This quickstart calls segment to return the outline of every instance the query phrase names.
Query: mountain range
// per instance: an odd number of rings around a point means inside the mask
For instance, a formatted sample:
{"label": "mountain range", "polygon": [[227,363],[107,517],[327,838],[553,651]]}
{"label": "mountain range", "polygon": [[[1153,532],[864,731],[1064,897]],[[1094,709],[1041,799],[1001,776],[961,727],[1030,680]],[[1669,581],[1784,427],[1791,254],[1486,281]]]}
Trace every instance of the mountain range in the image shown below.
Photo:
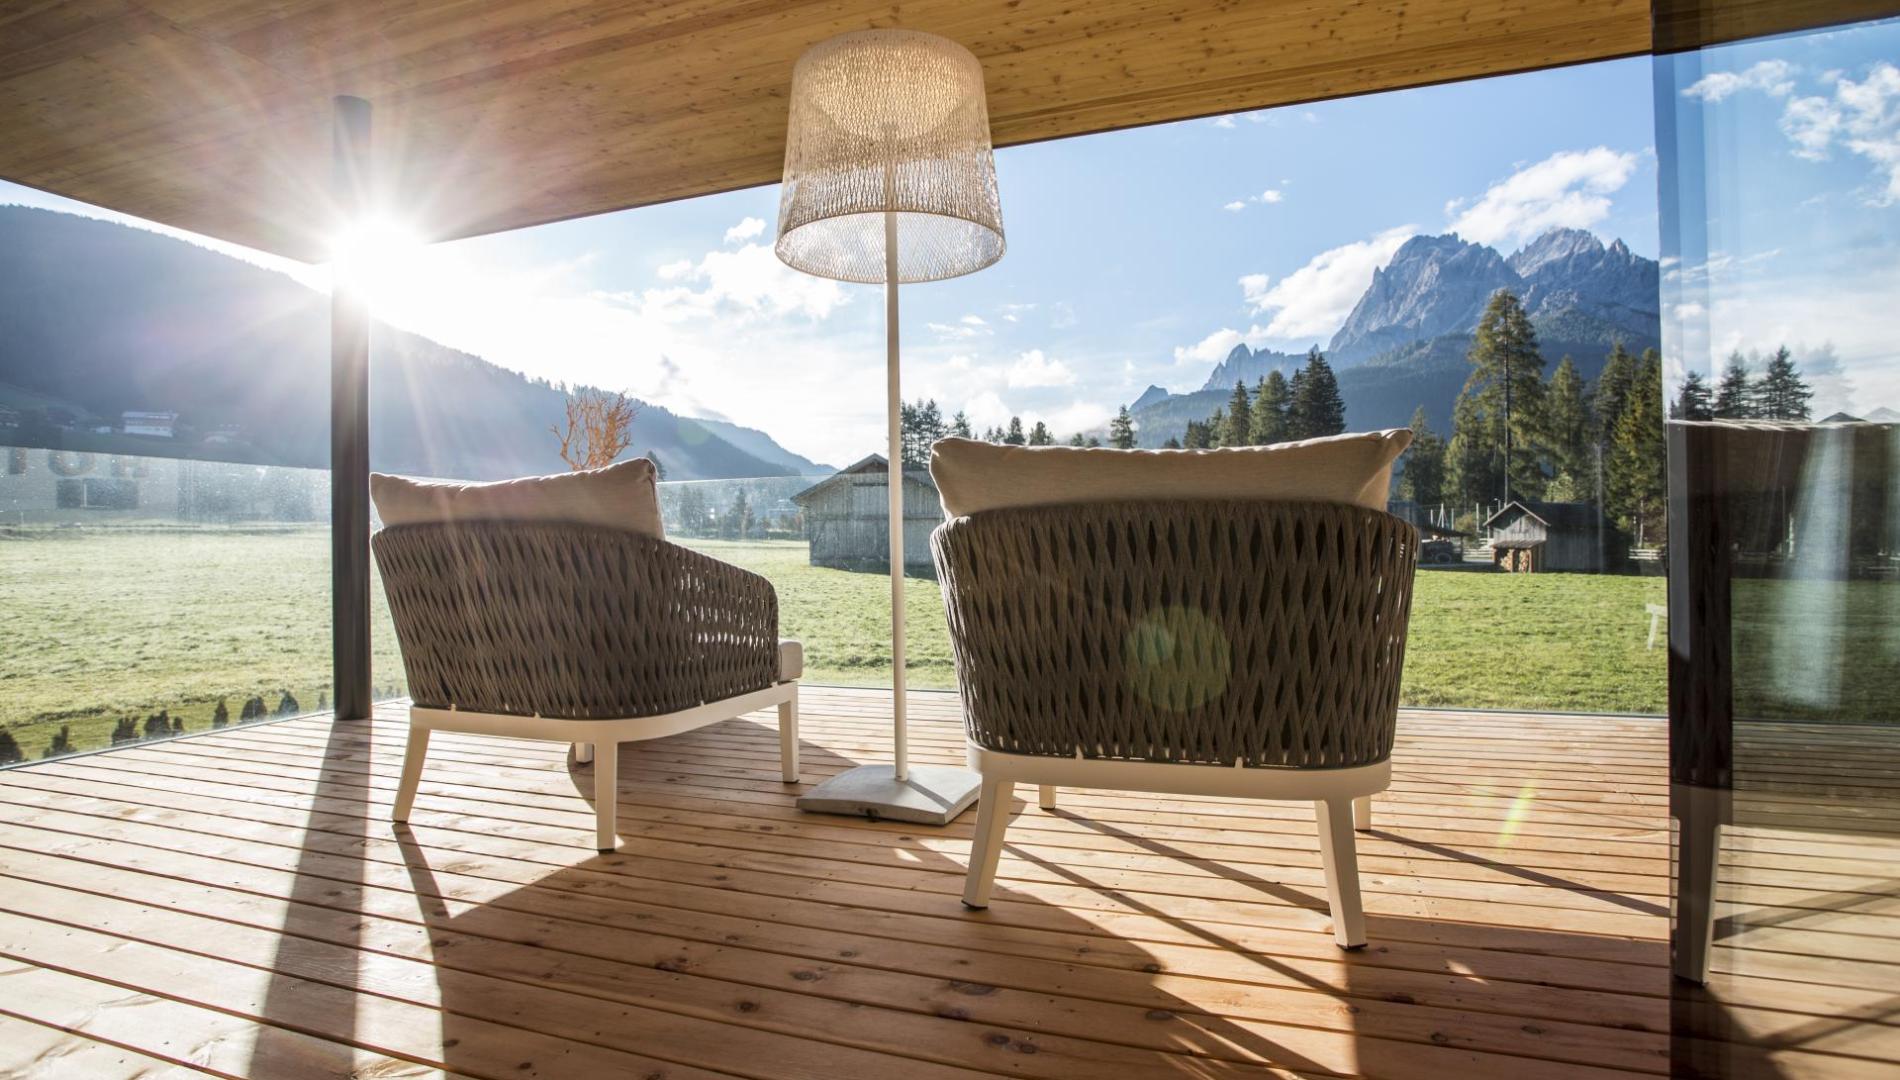
{"label": "mountain range", "polygon": [[[280,273],[158,233],[91,218],[17,206],[0,206],[0,418],[31,425],[36,446],[324,468],[328,465],[329,298]],[[567,390],[380,322],[372,330],[371,396],[372,466],[381,471],[479,480],[563,470],[551,426],[563,420]],[[643,402],[632,425],[631,453],[653,455],[671,481],[828,473],[830,468],[788,451],[763,432],[718,420],[682,416]],[[128,435],[109,430],[128,411],[178,414],[171,438]]]}
{"label": "mountain range", "polygon": [[[1448,234],[1412,236],[1380,269],[1323,351],[1337,373],[1350,431],[1404,426],[1421,404],[1435,430],[1448,433],[1453,403],[1469,371],[1466,355],[1486,303],[1499,288],[1517,292],[1531,318],[1549,371],[1565,355],[1571,356],[1585,378],[1594,380],[1614,343],[1634,352],[1659,345],[1658,263],[1633,253],[1620,239],[1607,244],[1587,230],[1557,227],[1507,257],[1494,248]],[[1178,395],[1152,385],[1129,406],[1143,446],[1158,446],[1226,403],[1237,380],[1250,388],[1272,369],[1290,376],[1305,356],[1240,345],[1214,367],[1200,390]]]}

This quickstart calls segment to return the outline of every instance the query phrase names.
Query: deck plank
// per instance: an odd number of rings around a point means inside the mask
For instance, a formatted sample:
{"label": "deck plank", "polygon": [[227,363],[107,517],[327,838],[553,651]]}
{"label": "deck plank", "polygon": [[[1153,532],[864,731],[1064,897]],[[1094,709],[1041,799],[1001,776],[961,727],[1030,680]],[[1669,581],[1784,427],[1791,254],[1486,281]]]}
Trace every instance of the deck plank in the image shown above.
{"label": "deck plank", "polygon": [[[622,750],[619,853],[596,855],[586,788],[558,745],[438,734],[409,828],[387,824],[405,729],[399,707],[346,725],[315,715],[0,772],[0,986],[15,990],[0,1013],[20,1075],[59,1075],[62,1062],[96,1075],[318,1075],[341,1066],[380,1076],[608,1075],[1137,1077],[1150,1075],[1663,1076],[1684,1046],[1744,1077],[1850,1076],[1900,1062],[1900,1028],[1890,1015],[1900,924],[1886,858],[1899,842],[1887,804],[1869,801],[1851,838],[1801,831],[1844,786],[1878,796],[1889,761],[1871,754],[1840,774],[1810,769],[1789,749],[1790,771],[1750,793],[1751,842],[1725,854],[1720,889],[1751,904],[1753,921],[1718,947],[1720,1017],[1673,1022],[1665,943],[1669,888],[1663,724],[1649,718],[1408,712],[1401,720],[1392,789],[1375,800],[1375,831],[1360,840],[1371,949],[1350,955],[1332,947],[1308,806],[1066,790],[1054,814],[1019,804],[990,911],[969,914],[956,902],[973,822],[936,829],[798,814],[791,800],[812,783],[884,751],[889,705],[883,692],[807,689],[804,786],[778,782],[775,729],[761,716]],[[917,759],[954,763],[962,750],[954,695],[916,694],[912,711]],[[1751,754],[1795,747],[1803,732],[1766,730]]]}

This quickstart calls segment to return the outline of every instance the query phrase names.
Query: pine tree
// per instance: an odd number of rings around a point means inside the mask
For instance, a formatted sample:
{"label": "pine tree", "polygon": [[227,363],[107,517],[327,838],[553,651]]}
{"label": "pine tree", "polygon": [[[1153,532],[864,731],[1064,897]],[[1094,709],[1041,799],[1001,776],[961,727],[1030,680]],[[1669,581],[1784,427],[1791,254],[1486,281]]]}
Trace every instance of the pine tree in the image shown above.
{"label": "pine tree", "polygon": [[972,437],[972,428],[967,415],[963,410],[959,410],[951,421],[950,432],[954,436],[967,439]]}
{"label": "pine tree", "polygon": [[1012,416],[1009,422],[1008,431],[1002,441],[1006,444],[1019,446],[1025,445],[1027,441],[1020,417]]}
{"label": "pine tree", "polygon": [[1424,408],[1420,406],[1415,411],[1410,424],[1413,440],[1405,455],[1399,482],[1399,496],[1423,507],[1435,506],[1443,502],[1447,448],[1445,441],[1429,427]]}
{"label": "pine tree", "polygon": [[1252,402],[1243,382],[1237,379],[1227,407],[1225,419],[1218,432],[1220,445],[1228,447],[1246,446],[1251,444],[1251,430]]}
{"label": "pine tree", "polygon": [[1171,436],[1163,443],[1162,449],[1178,450],[1183,448],[1181,441],[1175,437]]}
{"label": "pine tree", "polygon": [[1260,382],[1255,395],[1250,423],[1249,440],[1253,445],[1270,445],[1288,440],[1289,387],[1286,378],[1276,369],[1267,374]]}
{"label": "pine tree", "polygon": [[1746,365],[1741,352],[1732,353],[1716,388],[1712,408],[1713,417],[1717,419],[1748,419],[1756,416],[1754,397]]}
{"label": "pine tree", "polygon": [[1762,376],[1753,391],[1757,413],[1762,419],[1804,421],[1810,418],[1810,400],[1814,394],[1801,377],[1788,349],[1782,345],[1769,359]]}
{"label": "pine tree", "polygon": [[1028,446],[1047,446],[1052,445],[1054,441],[1053,436],[1043,421],[1038,420],[1033,426],[1028,437]]}
{"label": "pine tree", "polygon": [[1109,425],[1109,440],[1111,445],[1119,449],[1133,449],[1136,444],[1136,431],[1128,408],[1124,405]]}
{"label": "pine tree", "polygon": [[1565,355],[1551,376],[1546,392],[1543,441],[1548,450],[1553,480],[1563,480],[1563,494],[1574,498],[1581,492],[1594,486],[1595,453],[1593,424],[1585,383],[1572,359]]}
{"label": "pine tree", "polygon": [[138,722],[136,717],[126,716],[116,721],[110,737],[112,745],[117,745],[138,740],[139,736]]}
{"label": "pine tree", "polygon": [[1619,418],[1607,471],[1605,510],[1635,536],[1638,546],[1653,544],[1662,536],[1662,515],[1667,492],[1663,396],[1660,357],[1652,350],[1645,351],[1632,381],[1626,406]]}
{"label": "pine tree", "polygon": [[1091,448],[1102,448],[1102,441],[1097,437],[1093,436],[1089,436],[1086,441],[1086,447]]}
{"label": "pine tree", "polygon": [[171,719],[167,711],[161,710],[161,712],[147,717],[143,726],[143,737],[147,739],[162,738],[172,734]]}
{"label": "pine tree", "polygon": [[1475,398],[1468,390],[1462,390],[1454,402],[1452,436],[1447,445],[1444,490],[1445,496],[1460,508],[1484,503],[1497,498],[1500,491],[1498,459],[1490,450],[1483,420]]}
{"label": "pine tree", "polygon": [[0,727],[0,765],[17,763],[24,760],[24,754],[11,730]]}
{"label": "pine tree", "polygon": [[1693,421],[1704,421],[1713,419],[1714,414],[1710,388],[1700,372],[1690,370],[1685,376],[1676,401],[1671,406],[1670,419]]}
{"label": "pine tree", "polygon": [[279,716],[287,716],[294,715],[302,711],[300,704],[293,694],[287,689],[282,692],[275,714]]}
{"label": "pine tree", "polygon": [[1541,498],[1546,480],[1539,463],[1543,431],[1543,359],[1538,349],[1535,331],[1517,296],[1506,288],[1493,293],[1480,320],[1468,358],[1472,368],[1464,388],[1472,396],[1481,418],[1484,447],[1498,462],[1499,490],[1485,494],[1508,500]]}
{"label": "pine tree", "polygon": [[1206,422],[1190,420],[1186,423],[1181,445],[1187,449],[1204,449],[1209,448],[1211,442],[1208,428]]}
{"label": "pine tree", "polygon": [[750,537],[754,524],[754,515],[749,503],[745,489],[742,487],[737,489],[725,514],[722,526],[722,535],[734,539],[745,539]]}
{"label": "pine tree", "polygon": [[211,726],[215,728],[222,728],[228,725],[230,717],[227,701],[220,697],[214,709]]}
{"label": "pine tree", "polygon": [[1287,412],[1288,440],[1300,440],[1339,434],[1345,430],[1345,407],[1333,370],[1315,345],[1309,352],[1306,363],[1296,375],[1289,388],[1291,396]]}
{"label": "pine tree", "polygon": [[1072,447],[1086,447],[1088,442],[1086,437],[1082,433],[1078,432],[1071,436],[1068,445]]}

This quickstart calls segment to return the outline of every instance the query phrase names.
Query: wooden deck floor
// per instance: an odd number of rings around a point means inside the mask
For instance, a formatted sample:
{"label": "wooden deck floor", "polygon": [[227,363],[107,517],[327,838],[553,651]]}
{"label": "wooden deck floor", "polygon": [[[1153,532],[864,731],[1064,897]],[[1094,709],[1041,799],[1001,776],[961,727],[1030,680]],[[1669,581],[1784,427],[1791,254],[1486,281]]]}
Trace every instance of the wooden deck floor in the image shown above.
{"label": "wooden deck floor", "polygon": [[[1661,721],[1408,712],[1402,719],[1393,790],[1375,801],[1375,832],[1360,842],[1372,947],[1345,955],[1330,943],[1310,806],[1066,791],[1055,814],[1026,806],[1011,829],[994,907],[970,914],[957,903],[973,814],[944,830],[799,815],[776,775],[775,731],[762,717],[622,750],[620,853],[597,856],[585,787],[553,745],[437,735],[411,829],[386,822],[403,743],[402,709],[386,707],[371,724],[302,718],[0,773],[0,1073],[7,1076],[582,1077],[937,1078],[983,1073],[1056,1078],[1354,1074],[1530,1080],[1655,1073],[1714,1054],[1735,1077],[1885,1075],[1900,1058],[1892,834],[1831,841],[1768,821],[1825,778],[1793,776],[1752,810],[1768,823],[1729,862],[1727,887],[1747,889],[1753,915],[1725,938],[1715,992],[1672,1002],[1666,960],[1668,834]],[[808,690],[804,710],[807,781],[885,754],[885,703],[877,692]],[[959,760],[955,697],[916,694],[914,742],[922,759]],[[1892,755],[1850,766],[1874,777],[1900,774]]]}

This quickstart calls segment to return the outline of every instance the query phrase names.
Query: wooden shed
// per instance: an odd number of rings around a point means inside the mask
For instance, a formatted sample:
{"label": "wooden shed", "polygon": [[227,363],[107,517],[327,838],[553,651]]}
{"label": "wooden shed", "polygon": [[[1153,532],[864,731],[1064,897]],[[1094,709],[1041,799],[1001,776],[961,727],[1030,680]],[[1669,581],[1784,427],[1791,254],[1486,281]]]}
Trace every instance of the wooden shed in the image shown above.
{"label": "wooden shed", "polygon": [[[874,453],[791,497],[803,509],[811,565],[849,570],[885,572],[888,566],[887,460]],[[934,574],[929,545],[929,535],[944,520],[938,491],[926,470],[915,469],[904,471],[904,547],[906,572]]]}
{"label": "wooden shed", "polygon": [[1611,572],[1623,569],[1628,556],[1628,545],[1620,530],[1594,504],[1579,502],[1512,501],[1484,522],[1484,528],[1489,534],[1494,564],[1508,572]]}

